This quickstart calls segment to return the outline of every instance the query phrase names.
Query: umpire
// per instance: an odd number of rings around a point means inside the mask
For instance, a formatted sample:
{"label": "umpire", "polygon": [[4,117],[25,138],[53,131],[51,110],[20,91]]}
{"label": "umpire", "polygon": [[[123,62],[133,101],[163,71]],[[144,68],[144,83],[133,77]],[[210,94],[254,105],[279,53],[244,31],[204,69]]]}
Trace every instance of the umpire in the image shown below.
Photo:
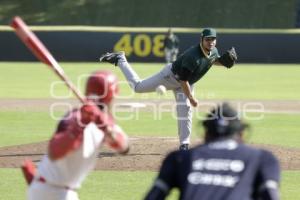
{"label": "umpire", "polygon": [[271,152],[264,150],[251,147],[247,145],[243,144],[243,132],[247,125],[240,120],[236,111],[228,103],[225,103],[213,109],[207,116],[203,123],[205,134],[204,143],[187,151],[176,151],[169,154],[163,162],[160,172],[151,189],[144,200],[157,200],[164,199],[172,188],[178,188],[180,192],[179,199],[184,200],[262,200],[279,200],[279,192],[278,188],[280,177],[280,169],[278,161]]}

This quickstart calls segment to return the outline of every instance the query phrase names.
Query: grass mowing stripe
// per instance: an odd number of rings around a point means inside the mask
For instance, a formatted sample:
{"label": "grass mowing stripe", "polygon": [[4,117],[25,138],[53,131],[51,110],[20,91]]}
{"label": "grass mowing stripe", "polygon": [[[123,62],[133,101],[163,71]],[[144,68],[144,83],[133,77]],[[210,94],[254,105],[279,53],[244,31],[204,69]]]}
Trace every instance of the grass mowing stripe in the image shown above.
{"label": "grass mowing stripe", "polygon": [[[93,171],[84,182],[81,189],[79,191],[80,199],[83,200],[137,200],[141,199],[149,189],[157,173],[155,172],[149,172],[139,171],[133,172],[111,171]],[[0,187],[0,200],[5,200],[9,199],[20,200],[25,199],[26,191],[26,186],[25,181],[19,169],[0,169],[0,180],[1,178]],[[297,200],[300,195],[299,187],[300,171],[283,171],[280,191],[281,191],[281,200]],[[167,200],[173,200],[177,199],[178,194],[175,190]]]}
{"label": "grass mowing stripe", "polygon": [[250,141],[256,143],[271,144],[283,146],[300,148],[300,141],[299,126],[298,126],[300,119],[300,115],[286,114],[265,114],[263,120],[253,121],[249,121],[252,126],[252,130],[253,134],[251,133]]}
{"label": "grass mowing stripe", "polygon": [[[36,142],[49,139],[56,128],[56,121],[51,118],[48,112],[41,112],[25,111],[21,112],[15,111],[0,111],[1,126],[0,127],[0,146],[6,146],[13,145]],[[278,114],[265,114],[263,119],[258,121],[248,121],[252,126],[252,132],[249,139],[253,143],[272,144],[289,147],[300,147],[300,138],[298,124],[300,120],[300,115]],[[141,112],[137,114],[130,112],[117,113],[118,117],[117,123],[120,124],[129,136],[177,137],[177,122],[171,113],[162,113],[162,118],[155,118],[155,113],[147,112]],[[198,119],[194,116],[192,138],[202,137],[203,129],[199,126]]]}
{"label": "grass mowing stripe", "polygon": [[20,112],[22,111],[16,112],[18,111],[10,112],[6,111],[4,112],[0,112],[1,125],[0,128],[0,146],[7,146],[21,144],[37,142],[49,139],[55,129],[55,121],[51,120],[50,116],[49,116],[48,112],[38,112],[26,111]]}
{"label": "grass mowing stripe", "polygon": [[299,181],[300,179],[300,171],[283,171],[282,176],[281,184],[280,188],[281,194],[281,199],[284,200],[298,200],[300,196],[300,189],[299,191],[300,185]]}
{"label": "grass mowing stripe", "polygon": [[6,169],[0,168],[0,180],[1,178],[0,185],[0,200],[24,200],[26,196],[26,192],[27,186],[24,178],[20,169]]}
{"label": "grass mowing stripe", "polygon": [[[265,65],[259,64],[255,65],[243,64],[237,64],[237,66],[229,70],[225,68],[218,67],[213,67],[206,76],[195,85],[195,90],[197,98],[202,99],[256,99],[279,100],[300,100],[300,94],[297,87],[300,84],[300,69],[298,65],[285,64],[279,65]],[[40,63],[8,62],[0,62],[0,68],[3,73],[0,80],[0,98],[53,98],[53,92],[58,96],[68,96],[69,92],[63,84],[59,85],[55,85],[54,89],[51,94],[50,88],[52,83],[60,80],[44,65]],[[123,75],[119,69],[108,64],[101,64],[96,62],[94,63],[61,63],[66,73],[76,85],[78,85],[83,91],[85,78],[81,82],[79,77],[85,77],[91,72],[97,69],[108,69],[113,71],[119,77],[121,90],[120,96],[123,97],[151,99],[157,98],[156,93],[146,94],[134,94],[126,82]],[[148,64],[134,63],[133,66],[142,79],[160,71],[164,65],[163,63]],[[172,92],[168,92],[166,98],[173,98]]]}

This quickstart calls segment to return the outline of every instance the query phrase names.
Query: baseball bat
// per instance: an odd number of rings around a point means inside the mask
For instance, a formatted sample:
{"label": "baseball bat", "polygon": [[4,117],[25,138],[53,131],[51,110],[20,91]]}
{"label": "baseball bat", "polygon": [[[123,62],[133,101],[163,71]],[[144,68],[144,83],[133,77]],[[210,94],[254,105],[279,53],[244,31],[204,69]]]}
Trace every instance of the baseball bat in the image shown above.
{"label": "baseball bat", "polygon": [[17,17],[14,17],[10,25],[15,31],[17,35],[21,40],[31,51],[39,60],[49,66],[60,78],[82,103],[85,103],[85,99],[84,97],[80,92],[73,84],[65,74],[62,68],[61,67],[52,55],[44,45],[38,38],[29,28],[26,24],[20,17],[16,16]]}

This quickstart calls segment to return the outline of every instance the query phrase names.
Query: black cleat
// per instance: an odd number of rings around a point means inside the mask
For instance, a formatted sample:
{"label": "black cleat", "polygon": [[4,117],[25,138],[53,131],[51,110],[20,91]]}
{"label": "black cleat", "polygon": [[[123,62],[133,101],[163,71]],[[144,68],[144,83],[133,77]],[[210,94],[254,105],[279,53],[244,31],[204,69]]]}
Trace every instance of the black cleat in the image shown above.
{"label": "black cleat", "polygon": [[183,151],[187,151],[189,148],[189,144],[182,144],[181,146],[180,144],[179,150]]}
{"label": "black cleat", "polygon": [[116,67],[118,63],[118,62],[122,55],[124,55],[124,52],[118,52],[116,53],[106,53],[100,56],[99,61],[102,62],[107,62],[115,65]]}

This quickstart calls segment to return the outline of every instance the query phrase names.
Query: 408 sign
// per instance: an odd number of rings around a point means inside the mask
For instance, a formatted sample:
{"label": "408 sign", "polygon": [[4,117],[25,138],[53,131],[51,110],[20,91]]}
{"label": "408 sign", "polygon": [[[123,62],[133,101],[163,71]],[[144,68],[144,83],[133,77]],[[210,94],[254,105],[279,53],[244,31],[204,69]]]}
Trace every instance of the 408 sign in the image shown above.
{"label": "408 sign", "polygon": [[165,35],[163,34],[157,34],[153,35],[147,34],[123,34],[120,38],[115,44],[114,47],[114,51],[116,52],[120,51],[124,51],[127,57],[128,56],[147,57],[151,56],[158,57],[163,57],[164,55],[164,43]]}

